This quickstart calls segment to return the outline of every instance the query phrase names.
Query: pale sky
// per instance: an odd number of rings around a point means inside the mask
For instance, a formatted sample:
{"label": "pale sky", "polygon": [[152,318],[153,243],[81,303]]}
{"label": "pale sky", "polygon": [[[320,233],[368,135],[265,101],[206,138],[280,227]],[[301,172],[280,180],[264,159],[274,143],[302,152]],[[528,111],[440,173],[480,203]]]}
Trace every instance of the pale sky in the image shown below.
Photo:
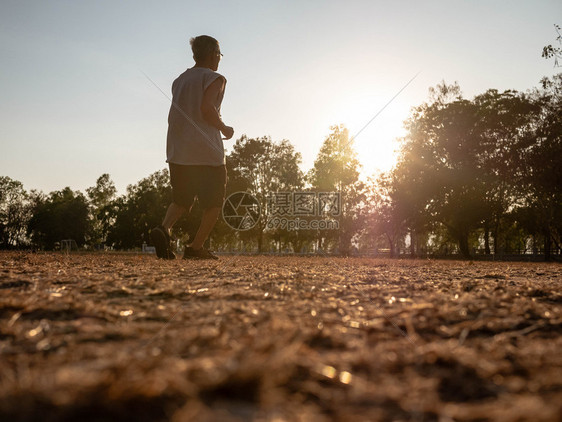
{"label": "pale sky", "polygon": [[[169,101],[143,76],[144,71],[168,95],[173,79],[193,64],[189,38],[203,33],[219,39],[224,56],[218,71],[228,79],[222,110],[223,121],[235,128],[234,140],[245,134],[250,137],[270,135],[275,142],[287,138],[303,156],[303,171],[310,169],[331,125],[344,123],[353,135],[418,72],[422,72],[354,141],[365,174],[391,168],[396,137],[403,135],[402,121],[408,117],[409,109],[427,100],[428,88],[442,81],[458,81],[466,99],[490,89],[525,91],[537,86],[541,78],[562,71],[541,57],[542,46],[555,42],[554,23],[562,24],[562,2],[558,0],[524,1],[464,1],[446,0],[424,1],[166,1],[0,1],[0,147],[0,174],[21,181],[25,188],[48,192],[68,187],[83,191],[105,172],[110,174],[120,192],[155,171],[165,168],[165,147]],[[233,140],[224,142],[229,153]]]}

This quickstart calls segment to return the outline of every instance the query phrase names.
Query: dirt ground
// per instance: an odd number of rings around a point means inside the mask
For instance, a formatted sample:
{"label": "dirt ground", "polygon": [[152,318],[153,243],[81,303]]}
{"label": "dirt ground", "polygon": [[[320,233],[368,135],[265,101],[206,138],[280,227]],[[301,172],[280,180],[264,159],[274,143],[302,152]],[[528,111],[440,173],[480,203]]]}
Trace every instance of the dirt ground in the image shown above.
{"label": "dirt ground", "polygon": [[114,420],[149,421],[379,421],[562,421],[562,268],[561,264],[286,257],[226,256],[219,261],[160,261],[149,255],[30,253],[0,252],[0,421],[91,421]]}

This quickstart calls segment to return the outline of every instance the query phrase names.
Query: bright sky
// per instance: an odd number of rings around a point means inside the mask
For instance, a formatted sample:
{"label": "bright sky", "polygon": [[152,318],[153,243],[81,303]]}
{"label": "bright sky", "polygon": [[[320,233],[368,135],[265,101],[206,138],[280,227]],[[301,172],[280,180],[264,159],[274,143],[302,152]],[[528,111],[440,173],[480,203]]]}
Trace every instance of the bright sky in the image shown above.
{"label": "bright sky", "polygon": [[392,167],[395,138],[403,134],[402,124],[412,108],[427,99],[428,88],[444,79],[448,82],[458,81],[467,99],[490,88],[526,91],[538,85],[541,77],[556,74],[552,61],[541,58],[542,47],[555,41],[554,23],[562,24],[562,4],[561,0],[521,1],[478,0],[390,1],[243,0],[239,1],[48,1],[2,0],[0,4],[0,146],[0,174],[23,182],[26,189],[59,190],[67,186],[84,191],[103,173],[109,173],[121,194],[127,186],[166,166],[165,143],[169,102],[144,76],[143,71],[167,94],[175,77],[193,64],[188,38],[205,33],[219,39],[224,56],[218,69],[228,80],[222,111],[224,121],[235,128],[235,139],[244,133],[251,137],[270,135],[273,140],[289,139],[303,156],[303,170],[309,170],[332,124],[345,123],[353,135],[364,125],[418,72],[422,72],[354,141],[365,174]]}

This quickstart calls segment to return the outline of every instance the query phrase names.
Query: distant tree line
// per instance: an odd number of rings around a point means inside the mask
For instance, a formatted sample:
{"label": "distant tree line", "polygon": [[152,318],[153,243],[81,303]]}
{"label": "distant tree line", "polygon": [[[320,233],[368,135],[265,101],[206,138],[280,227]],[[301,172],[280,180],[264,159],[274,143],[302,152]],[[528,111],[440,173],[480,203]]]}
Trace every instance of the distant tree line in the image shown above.
{"label": "distant tree line", "polygon": [[[546,259],[560,256],[562,220],[562,79],[561,75],[543,79],[540,87],[527,92],[489,90],[469,100],[462,97],[459,85],[442,83],[431,89],[428,101],[413,109],[405,125],[408,134],[402,139],[399,158],[393,170],[364,180],[360,178],[360,166],[348,130],[342,125],[332,127],[319,152],[312,168],[306,174],[300,169],[301,157],[288,140],[274,142],[268,137],[238,139],[227,159],[228,182],[227,196],[235,192],[250,192],[260,203],[261,216],[255,225],[247,230],[235,230],[220,218],[210,240],[214,248],[233,251],[338,253],[343,254],[384,252],[392,256],[408,254],[413,257],[458,254],[466,257],[528,253],[543,254]],[[161,170],[128,187],[126,193],[119,197],[109,174],[103,174],[85,194],[67,188],[47,194],[35,191],[26,192],[21,183],[6,177],[0,177],[0,248],[57,249],[64,239],[73,239],[79,247],[90,249],[109,248],[123,250],[139,248],[149,242],[149,230],[160,223],[171,200],[171,189],[167,170]],[[317,202],[309,204],[316,214],[297,216],[301,221],[320,220],[337,222],[337,228],[324,227],[293,230],[267,224],[275,213],[270,201],[279,193],[316,193],[337,192],[340,199],[338,213],[330,213]],[[181,242],[187,242],[197,229],[201,212],[196,201],[190,215],[182,218],[174,228],[174,236]]]}

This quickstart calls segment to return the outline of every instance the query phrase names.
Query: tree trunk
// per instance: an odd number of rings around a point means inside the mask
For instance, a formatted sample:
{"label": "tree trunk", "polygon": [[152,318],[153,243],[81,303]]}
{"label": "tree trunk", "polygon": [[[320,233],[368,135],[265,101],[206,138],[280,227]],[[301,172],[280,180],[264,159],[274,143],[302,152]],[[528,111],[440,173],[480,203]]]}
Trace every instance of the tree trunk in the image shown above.
{"label": "tree trunk", "polygon": [[550,261],[551,259],[551,240],[550,231],[547,227],[547,229],[544,229],[543,234],[544,232],[544,251],[545,261]]}
{"label": "tree trunk", "polygon": [[394,244],[391,237],[387,234],[387,238],[389,243],[390,255],[390,256],[392,259],[395,255]]}
{"label": "tree trunk", "polygon": [[261,231],[259,232],[258,241],[258,253],[261,253],[262,251],[263,235],[263,231]]}
{"label": "tree trunk", "polygon": [[497,223],[496,223],[492,233],[492,236],[494,240],[494,255],[495,255],[499,254],[500,250],[499,249],[499,238],[498,240],[499,232],[499,228]]}
{"label": "tree trunk", "polygon": [[485,253],[486,255],[490,255],[491,254],[490,245],[490,238],[489,240],[490,235],[489,224],[487,219],[484,223],[484,231],[485,229],[484,235],[485,249]]}
{"label": "tree trunk", "polygon": [[319,233],[318,237],[319,236],[317,240],[317,251],[318,251],[322,250],[323,246],[323,238]]}
{"label": "tree trunk", "polygon": [[416,257],[415,246],[415,234],[414,230],[411,230],[410,233],[410,252],[411,258],[415,258]]}
{"label": "tree trunk", "polygon": [[345,243],[346,245],[345,237],[342,233],[341,229],[338,233],[337,249],[340,256],[347,256],[346,254],[346,250]]}
{"label": "tree trunk", "polygon": [[461,234],[460,234],[458,238],[459,248],[461,253],[464,258],[470,259],[471,257],[469,249],[468,238],[468,234],[463,233]]}

